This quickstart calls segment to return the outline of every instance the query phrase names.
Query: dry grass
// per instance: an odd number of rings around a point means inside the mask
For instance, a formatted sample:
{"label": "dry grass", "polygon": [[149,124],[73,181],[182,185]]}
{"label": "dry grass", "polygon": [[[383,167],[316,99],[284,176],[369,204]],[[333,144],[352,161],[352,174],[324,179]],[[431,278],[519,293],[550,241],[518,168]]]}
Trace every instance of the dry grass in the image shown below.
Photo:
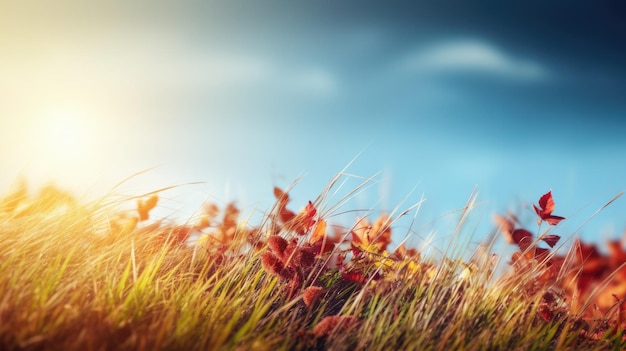
{"label": "dry grass", "polygon": [[[317,349],[348,350],[428,349],[515,350],[576,349],[599,350],[625,348],[619,319],[586,320],[572,310],[554,284],[527,287],[536,280],[537,270],[511,276],[493,277],[489,252],[480,252],[467,262],[452,254],[437,262],[411,249],[387,250],[395,217],[384,217],[365,227],[362,221],[335,234],[326,233],[326,221],[317,212],[324,195],[298,214],[288,211],[288,193],[277,191],[277,206],[257,225],[241,223],[234,205],[220,211],[211,206],[195,224],[165,223],[142,218],[142,210],[147,216],[152,206],[148,197],[141,200],[136,213],[119,212],[116,202],[107,197],[93,203],[79,204],[60,190],[46,187],[39,196],[29,196],[23,188],[13,193],[0,203],[0,350],[294,350]],[[199,234],[198,244],[189,245],[188,238]],[[463,213],[458,223],[460,227],[469,213]]]}

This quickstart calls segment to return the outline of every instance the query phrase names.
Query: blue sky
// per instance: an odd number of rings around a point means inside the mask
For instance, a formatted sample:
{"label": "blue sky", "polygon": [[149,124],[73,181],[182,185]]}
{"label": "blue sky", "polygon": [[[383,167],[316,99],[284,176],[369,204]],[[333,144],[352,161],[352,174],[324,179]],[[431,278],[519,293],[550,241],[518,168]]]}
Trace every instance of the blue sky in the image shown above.
{"label": "blue sky", "polygon": [[[624,6],[617,1],[574,2],[426,1],[403,2],[331,1],[176,1],[102,2],[98,5],[66,0],[47,6],[30,0],[13,4],[2,4],[0,19],[0,156],[3,189],[21,175],[35,185],[52,181],[79,194],[101,194],[132,173],[153,167],[157,168],[130,180],[123,191],[135,193],[186,182],[204,182],[164,194],[164,210],[188,215],[205,199],[221,202],[236,200],[244,209],[269,208],[273,185],[285,187],[298,177],[303,178],[293,191],[295,209],[316,197],[330,179],[356,157],[348,172],[365,178],[380,172],[377,183],[355,199],[354,207],[390,210],[410,193],[406,206],[426,198],[416,221],[424,231],[438,230],[444,238],[458,214],[446,214],[463,206],[476,185],[478,192],[476,238],[490,231],[492,213],[515,210],[531,224],[535,219],[527,206],[552,188],[558,213],[570,219],[554,230],[565,237],[579,227],[596,209],[626,187],[626,26]],[[583,227],[579,234],[594,242],[621,235],[625,227],[626,199],[620,199]]]}

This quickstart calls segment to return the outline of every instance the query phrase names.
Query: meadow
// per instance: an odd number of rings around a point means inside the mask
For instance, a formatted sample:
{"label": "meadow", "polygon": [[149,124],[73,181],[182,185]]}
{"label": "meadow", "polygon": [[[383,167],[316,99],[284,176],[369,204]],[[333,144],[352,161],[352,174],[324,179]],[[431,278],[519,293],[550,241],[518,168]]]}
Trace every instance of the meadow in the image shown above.
{"label": "meadow", "polygon": [[[489,237],[467,258],[451,248],[443,258],[430,257],[392,236],[396,220],[414,210],[410,205],[406,210],[357,218],[354,223],[332,223],[332,216],[342,204],[324,201],[333,181],[315,200],[300,204],[291,203],[288,189],[274,188],[275,203],[258,223],[251,223],[233,203],[221,207],[206,203],[195,216],[182,222],[150,216],[159,203],[161,190],[131,198],[109,194],[93,201],[81,202],[64,190],[50,185],[34,192],[23,183],[7,193],[0,202],[0,350],[523,350],[620,350],[625,348],[626,252],[620,242],[586,243],[573,239],[564,248],[562,239],[551,231],[562,220],[551,192],[536,195],[536,222],[522,224],[515,214],[495,214],[495,236]],[[516,250],[510,258],[493,251],[496,241],[505,241]],[[469,202],[459,216],[456,230],[462,228],[471,211]],[[496,257],[506,261],[504,271],[495,270]],[[458,236],[451,232],[449,249],[458,244]],[[345,195],[348,200],[359,188]]]}

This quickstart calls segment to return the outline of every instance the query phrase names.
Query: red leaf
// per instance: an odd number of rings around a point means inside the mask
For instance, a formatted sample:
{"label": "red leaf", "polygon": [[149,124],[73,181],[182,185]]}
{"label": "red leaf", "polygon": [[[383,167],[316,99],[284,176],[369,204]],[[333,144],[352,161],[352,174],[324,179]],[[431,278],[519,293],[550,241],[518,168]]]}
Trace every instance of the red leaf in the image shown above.
{"label": "red leaf", "polygon": [[303,235],[317,222],[313,219],[317,212],[317,210],[311,201],[309,201],[306,207],[296,216],[297,218],[298,226],[301,228],[296,228],[299,234]]}
{"label": "red leaf", "polygon": [[552,248],[553,248],[560,239],[560,236],[556,235],[547,235],[543,237],[542,237],[541,241],[542,240]]}
{"label": "red leaf", "polygon": [[515,264],[516,263],[521,259],[523,258],[522,254],[518,252],[514,252],[511,257],[511,263]]}
{"label": "red leaf", "polygon": [[285,207],[290,200],[288,193],[277,187],[274,187],[273,193],[277,200],[277,204],[276,206],[279,219],[283,224],[288,222],[294,219],[295,213]]}
{"label": "red leaf", "polygon": [[333,238],[328,237],[326,234],[326,221],[322,219],[318,221],[309,241],[314,251],[317,255],[323,254],[329,252],[333,250],[337,241]]}
{"label": "red leaf", "polygon": [[542,261],[546,259],[548,256],[550,252],[549,249],[541,248],[535,248],[534,258],[538,260],[538,261]]}
{"label": "red leaf", "polygon": [[184,244],[188,240],[191,235],[192,231],[192,228],[188,226],[176,226],[172,231],[173,243],[176,244]]}
{"label": "red leaf", "polygon": [[346,272],[342,273],[342,278],[349,281],[354,282],[361,283],[365,283],[369,280],[363,274],[356,272]]}
{"label": "red leaf", "polygon": [[325,254],[334,250],[336,245],[335,243],[329,240],[325,241],[324,240],[320,240],[320,241],[315,242],[311,247],[313,251],[316,255],[321,255]]}
{"label": "red leaf", "polygon": [[555,205],[552,195],[551,190],[546,193],[540,197],[539,202],[540,210],[535,206],[533,205],[535,209],[535,210],[539,216],[544,217],[545,215],[549,215],[553,212]]}
{"label": "red leaf", "polygon": [[273,191],[275,198],[281,202],[284,202],[285,204],[290,201],[290,199],[288,193],[277,187],[274,187]]}
{"label": "red leaf", "polygon": [[557,225],[560,221],[565,219],[564,217],[551,215],[549,216],[548,216],[541,218],[545,221],[550,225]]}
{"label": "red leaf", "polygon": [[528,231],[524,229],[515,229],[511,234],[511,238],[514,243],[518,245],[519,248],[523,251],[525,251],[532,244],[533,238],[533,234]]}
{"label": "red leaf", "polygon": [[286,223],[292,221],[296,216],[294,212],[290,210],[284,208],[279,211],[279,216],[280,220],[282,223]]}
{"label": "red leaf", "polygon": [[555,207],[555,203],[552,196],[551,191],[549,191],[541,196],[539,200],[539,207],[533,204],[533,207],[538,216],[544,221],[545,221],[550,225],[554,225],[558,224],[561,220],[566,219],[563,217],[551,215]]}

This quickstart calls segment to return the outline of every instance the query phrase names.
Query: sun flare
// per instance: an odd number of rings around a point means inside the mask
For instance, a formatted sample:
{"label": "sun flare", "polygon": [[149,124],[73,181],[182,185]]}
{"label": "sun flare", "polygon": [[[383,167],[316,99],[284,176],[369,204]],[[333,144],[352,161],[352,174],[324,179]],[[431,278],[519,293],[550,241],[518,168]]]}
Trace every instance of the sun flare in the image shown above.
{"label": "sun flare", "polygon": [[13,162],[37,173],[32,180],[36,182],[42,182],[46,180],[60,181],[64,179],[71,179],[72,184],[81,183],[83,178],[95,176],[90,172],[94,170],[96,163],[99,158],[99,142],[102,129],[98,116],[87,109],[76,106],[42,106],[37,113],[33,113],[30,117],[18,122],[20,133],[11,136],[17,157]]}
{"label": "sun flare", "polygon": [[38,151],[45,159],[58,161],[65,160],[69,160],[78,161],[92,145],[90,141],[93,136],[93,132],[88,123],[86,116],[77,111],[68,109],[62,110],[52,111],[43,117],[41,121],[37,127],[38,131],[37,136]]}

